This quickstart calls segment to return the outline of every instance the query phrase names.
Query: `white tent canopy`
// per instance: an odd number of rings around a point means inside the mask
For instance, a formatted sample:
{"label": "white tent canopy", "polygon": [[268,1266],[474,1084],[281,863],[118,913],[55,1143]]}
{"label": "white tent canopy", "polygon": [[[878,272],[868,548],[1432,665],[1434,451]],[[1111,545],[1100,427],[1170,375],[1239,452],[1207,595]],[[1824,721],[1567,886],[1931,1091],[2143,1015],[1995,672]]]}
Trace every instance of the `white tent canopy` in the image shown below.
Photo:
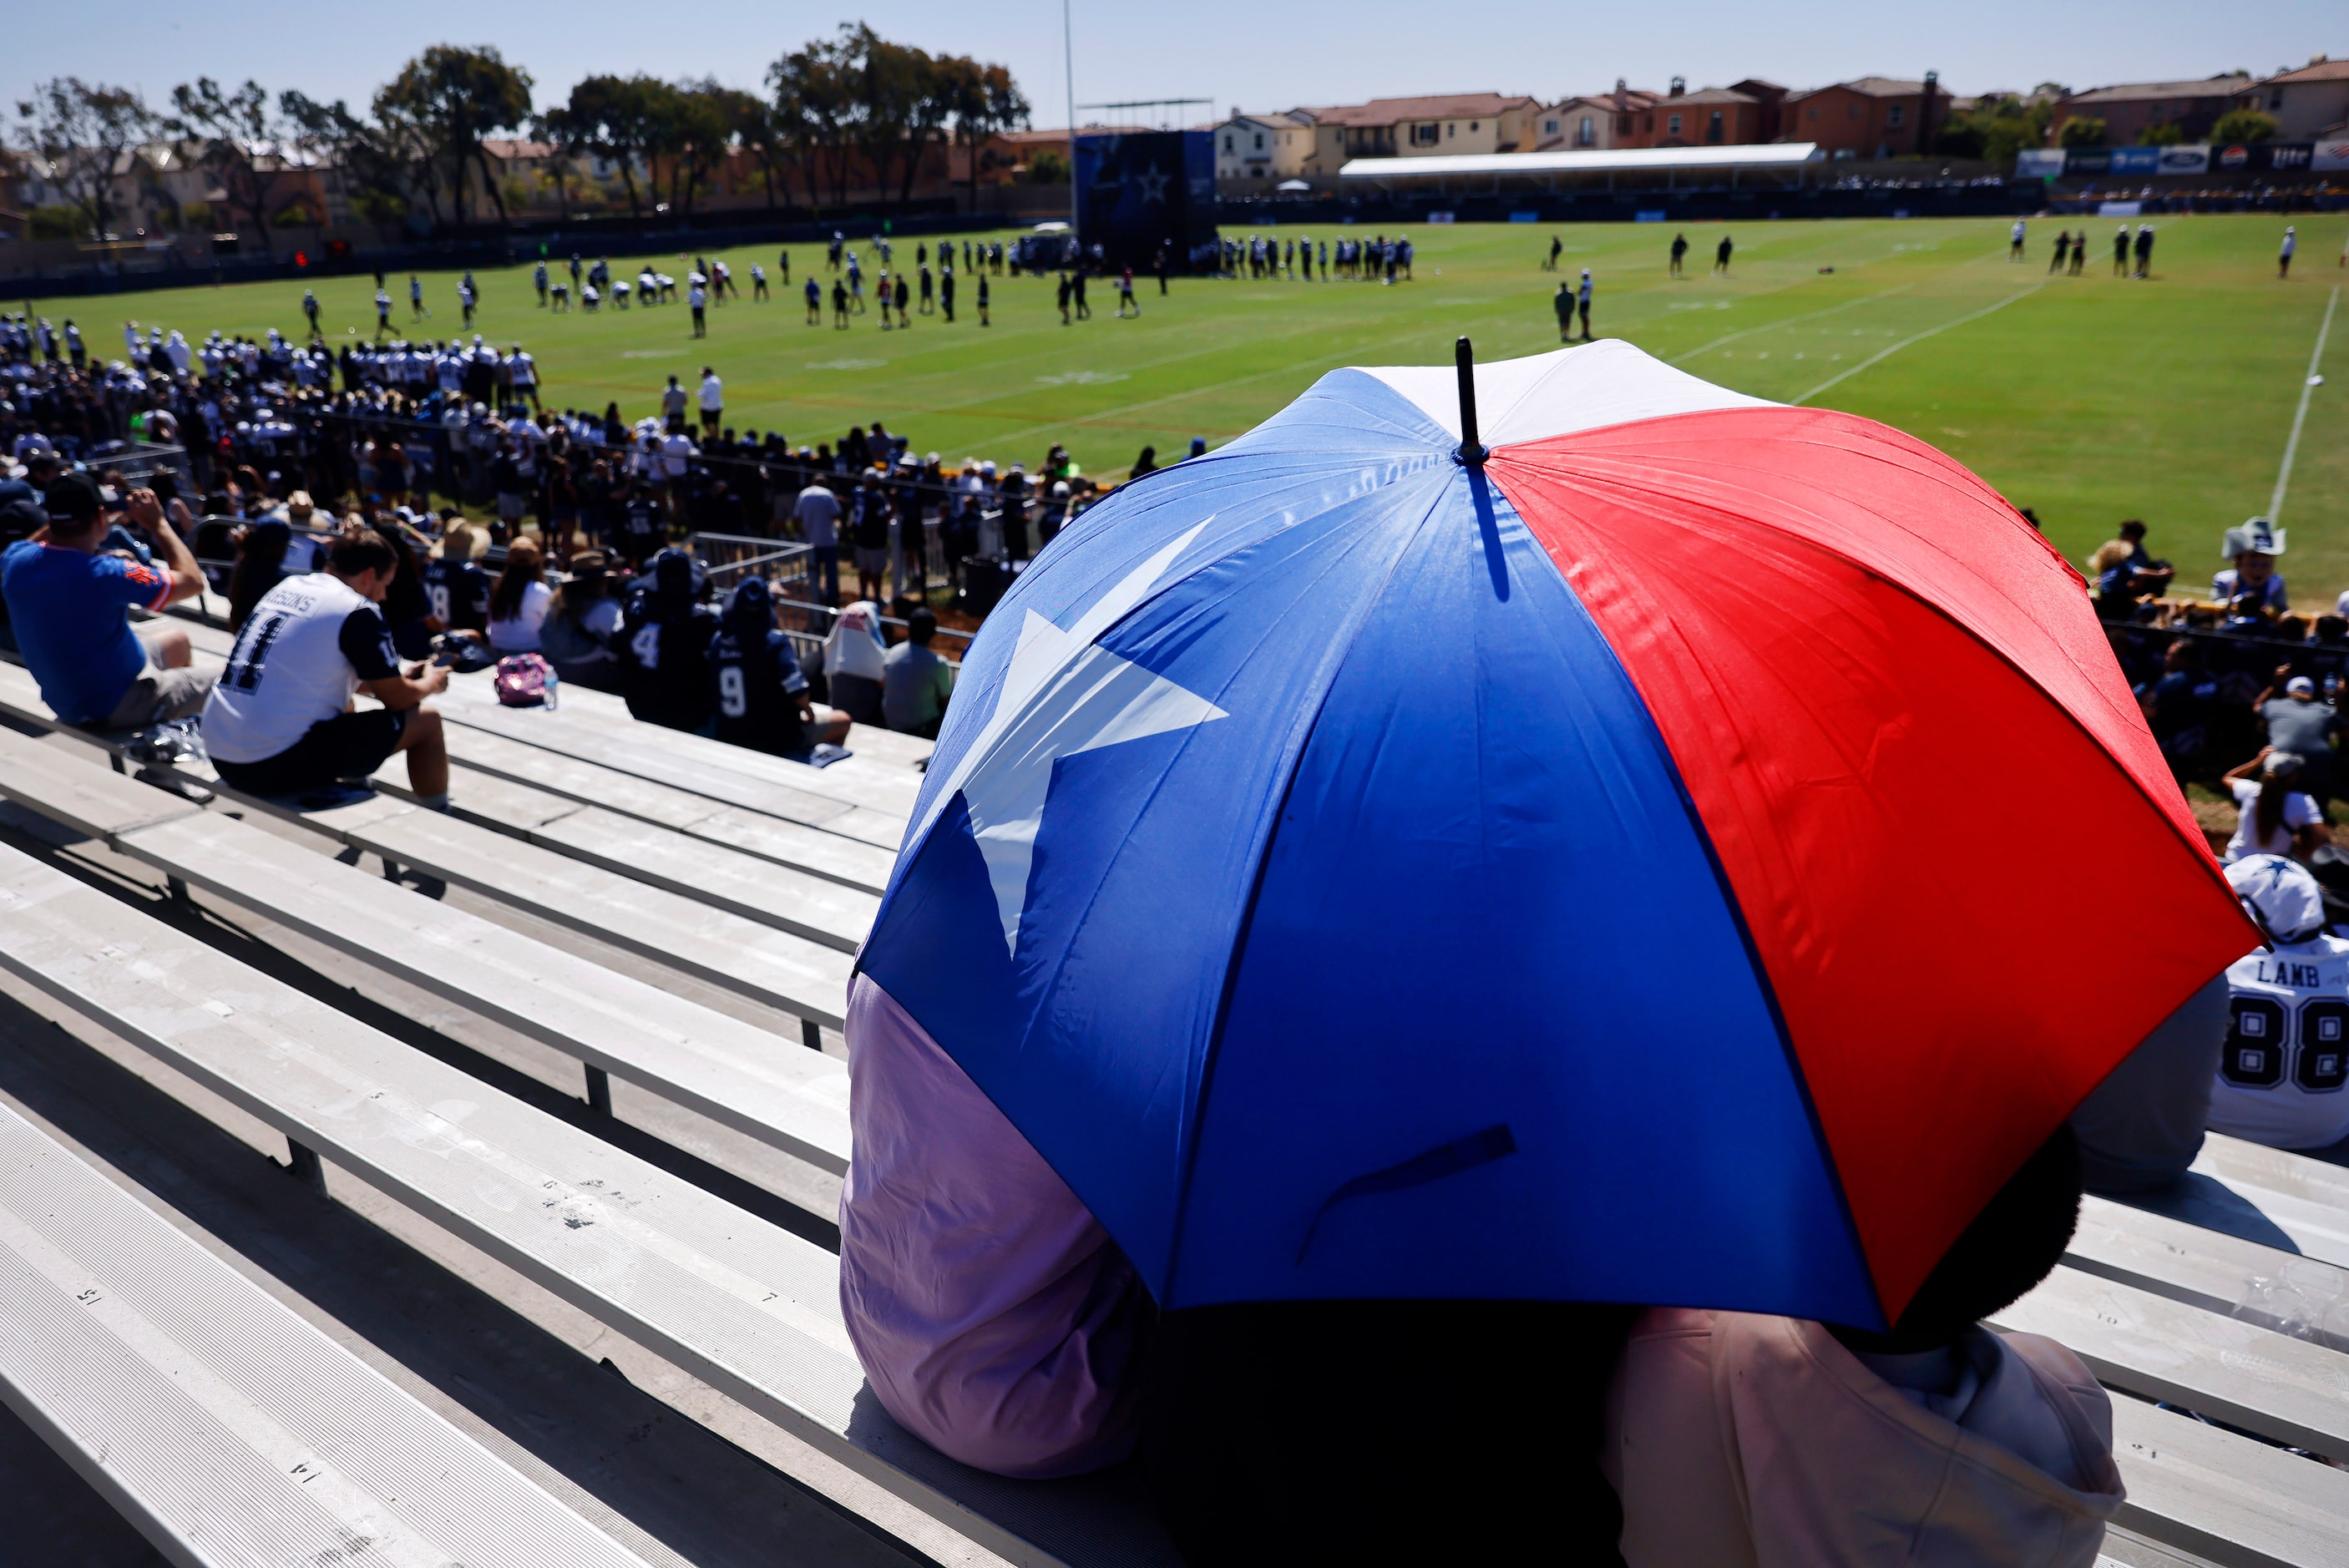
{"label": "white tent canopy", "polygon": [[1403,181],[1460,179],[1473,181],[1512,177],[1630,173],[1661,175],[1756,172],[1790,173],[1824,158],[1816,143],[1802,142],[1707,147],[1605,150],[1451,156],[1372,158],[1349,160],[1339,171],[1341,182],[1390,184]]}

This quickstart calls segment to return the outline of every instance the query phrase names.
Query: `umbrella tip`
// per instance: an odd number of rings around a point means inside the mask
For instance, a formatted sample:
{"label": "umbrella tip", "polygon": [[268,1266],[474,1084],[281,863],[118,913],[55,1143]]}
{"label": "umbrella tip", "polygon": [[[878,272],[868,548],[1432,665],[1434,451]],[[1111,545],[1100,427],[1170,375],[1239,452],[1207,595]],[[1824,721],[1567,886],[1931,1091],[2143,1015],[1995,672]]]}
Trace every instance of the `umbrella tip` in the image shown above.
{"label": "umbrella tip", "polygon": [[1487,455],[1486,449],[1480,443],[1475,395],[1473,347],[1469,336],[1462,335],[1456,339],[1455,358],[1457,371],[1462,441],[1457,455],[1462,464],[1473,468],[1482,467]]}

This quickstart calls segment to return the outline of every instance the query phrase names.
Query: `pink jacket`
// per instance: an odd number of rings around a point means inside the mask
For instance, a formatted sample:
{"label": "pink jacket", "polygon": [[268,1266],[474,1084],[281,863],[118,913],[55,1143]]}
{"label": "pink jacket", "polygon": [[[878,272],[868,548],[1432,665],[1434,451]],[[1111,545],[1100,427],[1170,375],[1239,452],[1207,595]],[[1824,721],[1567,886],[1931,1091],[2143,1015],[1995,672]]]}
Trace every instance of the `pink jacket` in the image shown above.
{"label": "pink jacket", "polygon": [[[1602,1462],[1624,1505],[1623,1554],[1630,1568],[1869,1568],[1878,1564],[1919,1568],[2090,1568],[2124,1491],[2110,1452],[2110,1403],[2082,1364],[2054,1341],[2026,1335],[1961,1342],[1987,1375],[1969,1379],[1971,1399],[1950,1419],[1875,1375],[1816,1322],[1723,1312],[1653,1309],[1641,1317],[1626,1345],[1610,1394]],[[2037,1448],[2037,1465],[2007,1442]]]}
{"label": "pink jacket", "polygon": [[856,978],[847,1012],[853,1157],[841,1203],[841,1295],[849,1336],[880,1403],[902,1424],[955,1460],[1019,1479],[1058,1477],[1114,1464],[1131,1450],[1138,1431],[1139,1324],[1147,1300],[1131,1266],[1091,1213],[987,1097],[904,1009],[869,977]]}

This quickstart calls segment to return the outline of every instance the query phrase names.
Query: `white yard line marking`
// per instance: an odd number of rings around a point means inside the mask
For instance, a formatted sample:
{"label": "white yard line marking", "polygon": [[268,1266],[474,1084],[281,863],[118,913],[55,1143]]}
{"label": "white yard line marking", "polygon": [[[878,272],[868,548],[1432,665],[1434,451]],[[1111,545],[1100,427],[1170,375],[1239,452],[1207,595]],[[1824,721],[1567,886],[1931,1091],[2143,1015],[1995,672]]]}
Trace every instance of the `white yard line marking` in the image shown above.
{"label": "white yard line marking", "polygon": [[1721,336],[1699,347],[1671,357],[1667,363],[1678,365],[1749,335],[1816,319],[1906,292],[1916,285],[1904,284],[1887,291],[1846,301],[1840,304],[1795,316],[1760,325]]}
{"label": "white yard line marking", "polygon": [[2267,513],[2271,524],[2280,519],[2297,451],[2333,314],[2340,295],[2340,288],[2337,284],[2332,291],[2303,381],[2303,386]]}
{"label": "white yard line marking", "polygon": [[1944,332],[1985,317],[2044,288],[2044,280],[1982,309],[1913,335],[1894,344],[1812,388],[1790,402],[1792,406],[1804,406],[1812,398],[1909,346]]}

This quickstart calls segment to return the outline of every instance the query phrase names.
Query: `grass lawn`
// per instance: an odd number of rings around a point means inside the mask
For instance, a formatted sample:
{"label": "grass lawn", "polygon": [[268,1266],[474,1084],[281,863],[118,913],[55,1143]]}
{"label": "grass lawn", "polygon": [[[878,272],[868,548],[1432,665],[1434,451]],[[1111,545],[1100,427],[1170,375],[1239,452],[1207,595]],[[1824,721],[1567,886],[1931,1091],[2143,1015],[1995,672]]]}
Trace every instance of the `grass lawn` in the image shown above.
{"label": "grass lawn", "polygon": [[[1145,442],[1169,459],[1197,435],[1220,443],[1269,415],[1330,367],[1449,361],[1454,336],[1468,332],[1485,359],[1555,347],[1551,275],[1537,269],[1554,231],[1566,241],[1565,277],[1588,265],[1598,283],[1593,325],[1711,380],[1762,397],[1841,407],[1899,426],[1955,455],[2041,519],[2050,537],[2076,561],[2133,515],[2193,583],[2215,568],[2221,530],[2268,507],[2331,292],[2349,275],[2332,267],[2348,217],[2302,218],[2301,273],[2285,284],[2273,276],[2281,219],[2232,215],[2158,217],[2155,277],[2140,284],[2110,276],[2110,221],[2089,221],[2099,247],[2078,279],[2045,273],[2054,231],[2077,222],[2034,221],[2025,263],[2008,263],[2004,220],[1739,223],[1731,275],[1708,272],[1719,225],[1692,226],[1687,280],[1666,276],[1667,229],[1648,225],[1464,225],[1414,228],[1418,277],[1406,285],[1177,280],[1164,300],[1143,280],[1140,319],[1113,320],[1114,288],[1092,290],[1093,320],[1063,328],[1047,279],[993,279],[993,326],[978,327],[969,277],[961,279],[957,325],[919,315],[912,331],[883,333],[873,313],[846,331],[807,325],[797,293],[713,309],[709,340],[692,342],[683,306],[562,316],[537,308],[527,266],[481,273],[481,330],[533,349],[552,402],[649,413],[667,374],[692,383],[705,362],[726,378],[729,423],[815,442],[876,418],[954,462],[969,454],[1034,463],[1060,440],[1089,473],[1122,474]],[[2304,606],[2349,585],[2349,379],[2338,376],[2312,397],[2282,514],[2292,545],[2284,568]],[[78,316],[96,348],[116,346],[124,316],[202,332],[300,331],[300,284],[265,284],[31,303],[39,314]],[[316,284],[330,337],[372,331],[371,281],[362,276]],[[425,275],[430,335],[458,327],[454,273]],[[775,265],[771,249],[721,251],[747,293],[751,261]],[[390,278],[395,327],[407,331],[406,276]],[[2335,321],[2327,367],[2339,365],[2349,338],[2349,314]],[[816,246],[792,247],[795,284],[823,259]]]}

